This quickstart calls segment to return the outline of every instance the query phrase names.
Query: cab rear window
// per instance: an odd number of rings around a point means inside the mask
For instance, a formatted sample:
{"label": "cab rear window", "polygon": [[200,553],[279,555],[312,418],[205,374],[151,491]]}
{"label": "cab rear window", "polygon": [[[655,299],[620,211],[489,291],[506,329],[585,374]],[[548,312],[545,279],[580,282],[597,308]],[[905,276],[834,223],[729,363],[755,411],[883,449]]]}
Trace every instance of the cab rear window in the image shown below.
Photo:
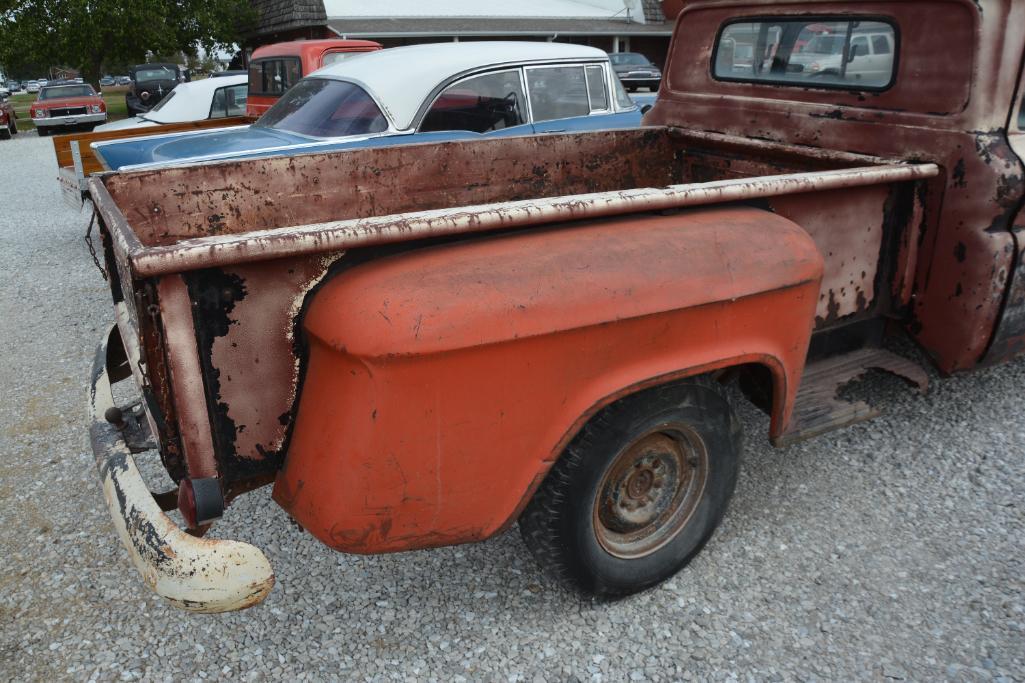
{"label": "cab rear window", "polygon": [[249,73],[249,94],[264,95],[281,95],[301,79],[302,75],[301,61],[297,58],[287,57],[278,57],[255,60],[250,64]]}
{"label": "cab rear window", "polygon": [[714,52],[712,70],[714,77],[719,80],[853,90],[882,91],[892,86],[895,77],[899,42],[898,32],[891,23],[881,20],[857,20],[818,17],[813,19],[767,18],[733,21],[723,26],[719,33]]}

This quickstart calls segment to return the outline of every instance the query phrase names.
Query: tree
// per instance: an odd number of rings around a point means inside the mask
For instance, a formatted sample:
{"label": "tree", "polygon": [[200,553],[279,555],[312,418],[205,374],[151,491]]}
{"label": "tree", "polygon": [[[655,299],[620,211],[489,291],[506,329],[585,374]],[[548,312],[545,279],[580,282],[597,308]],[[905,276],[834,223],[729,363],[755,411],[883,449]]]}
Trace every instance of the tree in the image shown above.
{"label": "tree", "polygon": [[88,82],[97,83],[105,65],[143,63],[147,54],[193,54],[199,45],[207,52],[229,48],[255,23],[256,14],[247,0],[0,0],[0,60],[11,72],[19,72],[31,65],[44,64],[69,66],[78,69]]}

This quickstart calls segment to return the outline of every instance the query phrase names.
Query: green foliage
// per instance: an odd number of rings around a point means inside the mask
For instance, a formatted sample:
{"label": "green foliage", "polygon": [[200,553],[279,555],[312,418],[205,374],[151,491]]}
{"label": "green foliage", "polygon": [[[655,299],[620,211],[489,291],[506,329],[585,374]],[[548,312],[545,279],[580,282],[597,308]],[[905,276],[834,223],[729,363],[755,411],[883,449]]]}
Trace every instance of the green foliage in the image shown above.
{"label": "green foliage", "polygon": [[148,54],[194,54],[198,45],[209,51],[231,47],[254,23],[255,13],[247,0],[0,0],[0,61],[9,73],[29,78],[46,72],[34,73],[42,65],[62,65],[78,69],[88,81],[96,82],[105,65],[141,64]]}

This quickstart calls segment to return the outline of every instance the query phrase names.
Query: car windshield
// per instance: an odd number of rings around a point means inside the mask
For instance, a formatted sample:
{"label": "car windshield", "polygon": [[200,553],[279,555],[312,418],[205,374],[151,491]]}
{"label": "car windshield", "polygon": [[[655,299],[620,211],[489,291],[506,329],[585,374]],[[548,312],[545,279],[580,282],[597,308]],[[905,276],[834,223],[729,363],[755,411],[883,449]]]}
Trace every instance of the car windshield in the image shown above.
{"label": "car windshield", "polygon": [[41,100],[78,97],[88,97],[96,95],[91,86],[87,85],[72,85],[70,86],[44,87],[37,98]]}
{"label": "car windshield", "polygon": [[276,129],[313,137],[326,138],[360,135],[383,132],[388,129],[387,119],[367,92],[357,85],[342,81],[319,78],[308,78],[301,81],[283,95],[257,122],[255,126]]}
{"label": "car windshield", "polygon": [[177,80],[177,73],[168,67],[157,67],[153,68],[140,69],[135,72],[135,81],[171,80]]}
{"label": "car windshield", "polygon": [[622,66],[648,66],[651,64],[648,59],[642,55],[635,53],[619,53],[615,54],[611,54],[610,59],[613,65]]}

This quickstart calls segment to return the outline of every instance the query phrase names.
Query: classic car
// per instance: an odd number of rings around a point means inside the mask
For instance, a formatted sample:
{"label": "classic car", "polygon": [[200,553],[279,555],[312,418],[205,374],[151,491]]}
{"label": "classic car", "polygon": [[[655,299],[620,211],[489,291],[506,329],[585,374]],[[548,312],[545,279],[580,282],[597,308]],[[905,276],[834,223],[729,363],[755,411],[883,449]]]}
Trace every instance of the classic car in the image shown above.
{"label": "classic car", "polygon": [[104,75],[99,81],[99,85],[102,87],[109,87],[115,85],[115,79],[109,75]]}
{"label": "classic car", "polygon": [[97,125],[107,120],[106,104],[89,84],[45,85],[39,92],[30,109],[31,118],[40,136],[45,136],[57,129],[66,129],[76,127],[83,127],[91,130]]}
{"label": "classic car", "polygon": [[25,89],[27,93],[38,93],[40,89],[39,81],[31,80],[26,82]]}
{"label": "classic car", "polygon": [[186,76],[177,64],[169,63],[148,63],[134,66],[130,71],[131,77],[131,83],[125,99],[129,116],[134,116],[152,109],[157,103],[180,83],[187,80]]}
{"label": "classic car", "polygon": [[303,77],[321,68],[341,61],[353,55],[382,49],[382,45],[373,41],[333,39],[282,42],[259,47],[252,54],[249,64],[249,88],[248,115],[256,119],[268,110],[283,94]]}
{"label": "classic car", "polygon": [[613,67],[624,86],[631,92],[635,91],[639,88],[646,87],[653,91],[658,89],[662,77],[661,70],[642,54],[632,52],[610,53],[610,60]]}
{"label": "classic car", "polygon": [[[643,128],[368,149],[107,174],[89,179],[114,311],[89,376],[94,460],[113,525],[148,586],[186,610],[219,611],[249,607],[264,598],[275,584],[270,562],[259,548],[229,539],[194,538],[164,512],[177,507],[191,534],[202,535],[236,497],[273,481],[273,498],[304,530],[339,551],[375,554],[481,541],[517,524],[526,544],[550,574],[588,593],[617,597],[653,586],[689,564],[723,519],[742,465],[742,431],[754,425],[779,446],[872,418],[878,411],[841,388],[871,368],[884,369],[926,388],[925,362],[948,374],[1007,361],[1025,352],[1023,63],[1025,6],[1020,0],[927,0],[891,2],[708,0],[687,4],[675,26],[665,85]],[[825,23],[881,24],[898,37],[887,90],[877,93],[857,78],[821,83],[785,78],[797,42]],[[739,22],[754,23],[755,49],[773,48],[775,83],[736,74],[724,33]],[[152,495],[135,462],[135,453],[163,466],[178,486]],[[772,418],[740,421],[736,410],[748,399]],[[778,506],[799,504],[802,490],[786,472],[787,485]],[[947,533],[946,519],[921,519],[929,534]],[[253,521],[253,507],[246,507],[229,528]],[[798,523],[775,514],[765,523]],[[908,457],[945,458],[942,450]]]}
{"label": "classic car", "polygon": [[326,67],[297,83],[256,124],[220,130],[166,135],[91,143],[96,155],[109,170],[155,165],[193,163],[203,161],[471,138],[482,135],[502,136],[632,127],[640,125],[642,109],[633,103],[612,71],[606,52],[590,47],[555,43],[515,42],[476,42],[427,44],[376,51]]}
{"label": "classic car", "polygon": [[164,124],[245,116],[248,84],[248,76],[244,74],[202,80],[179,84],[165,97],[149,111],[134,117],[105,124],[96,128],[97,132],[156,126]]}
{"label": "classic car", "polygon": [[18,132],[15,112],[8,95],[0,95],[0,139],[9,139]]}

